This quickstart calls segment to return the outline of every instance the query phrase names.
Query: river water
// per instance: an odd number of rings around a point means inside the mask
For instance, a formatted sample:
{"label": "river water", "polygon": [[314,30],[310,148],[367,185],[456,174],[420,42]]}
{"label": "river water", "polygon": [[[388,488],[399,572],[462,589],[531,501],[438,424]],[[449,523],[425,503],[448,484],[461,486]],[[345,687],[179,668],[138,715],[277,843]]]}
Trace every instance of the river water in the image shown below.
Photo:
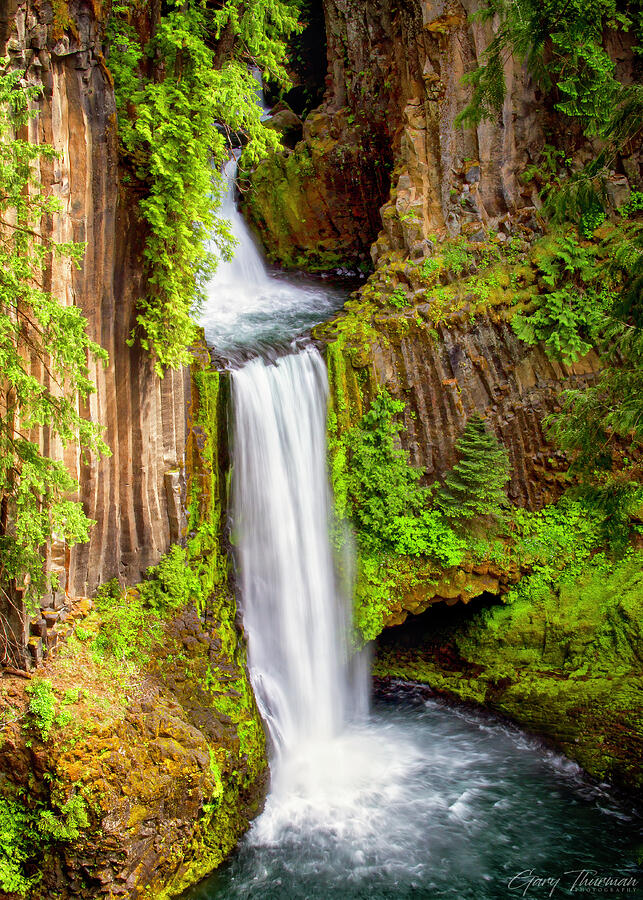
{"label": "river water", "polygon": [[232,261],[221,264],[207,287],[207,299],[199,317],[208,342],[223,360],[235,364],[257,355],[274,356],[275,350],[282,353],[288,349],[290,342],[317,324],[330,318],[343,304],[346,298],[345,292],[322,280],[298,274],[286,276],[268,269],[253,235],[237,209],[235,199],[236,158],[231,158],[224,168],[225,192],[219,212],[220,216],[230,222],[232,235],[237,242]]}
{"label": "river water", "polygon": [[[349,653],[350,608],[349,561],[345,555],[338,568],[328,536],[330,510],[325,438],[327,380],[324,362],[315,347],[297,340],[310,326],[329,317],[344,302],[341,294],[320,283],[271,275],[234,204],[235,162],[226,168],[229,188],[224,210],[239,241],[234,261],[221,266],[212,282],[202,320],[208,339],[231,369],[234,416],[233,473],[233,529],[239,573],[240,603],[247,638],[250,676],[271,741],[271,790],[264,808],[228,864],[185,896],[193,900],[333,898],[466,898],[492,900],[501,897],[606,896],[588,891],[586,869],[621,878],[635,878],[638,820],[602,789],[590,786],[575,765],[496,720],[448,706],[401,686],[369,709],[367,660]],[[639,896],[637,889],[623,891],[624,896]]]}
{"label": "river water", "polygon": [[[496,900],[507,897],[642,896],[639,888],[622,892],[582,891],[574,885],[583,869],[636,880],[637,820],[604,792],[589,785],[573,762],[543,749],[537,742],[493,719],[422,698],[406,688],[387,701],[376,702],[368,722],[351,728],[323,747],[303,747],[292,763],[290,796],[272,795],[235,855],[224,867],[190,893],[190,900],[335,900],[412,900],[448,897],[463,900]],[[539,884],[532,879],[559,879],[559,883]],[[309,792],[311,775],[317,779],[317,791]]]}

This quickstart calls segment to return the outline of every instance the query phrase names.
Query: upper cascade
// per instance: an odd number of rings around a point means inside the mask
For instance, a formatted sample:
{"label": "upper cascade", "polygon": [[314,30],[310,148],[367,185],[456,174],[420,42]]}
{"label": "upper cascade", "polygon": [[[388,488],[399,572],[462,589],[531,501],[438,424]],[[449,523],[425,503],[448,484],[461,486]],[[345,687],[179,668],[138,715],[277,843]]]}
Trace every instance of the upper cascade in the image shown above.
{"label": "upper cascade", "polygon": [[268,269],[262,254],[248,226],[235,203],[238,150],[224,167],[225,188],[220,215],[229,222],[231,233],[237,241],[231,261],[221,261],[206,288],[207,298],[200,314],[200,323],[204,328],[207,341],[226,362],[234,365],[258,354],[271,353],[275,347],[286,348],[291,341],[317,324],[327,319],[342,306],[345,300],[345,292],[312,278],[301,275],[286,275]]}

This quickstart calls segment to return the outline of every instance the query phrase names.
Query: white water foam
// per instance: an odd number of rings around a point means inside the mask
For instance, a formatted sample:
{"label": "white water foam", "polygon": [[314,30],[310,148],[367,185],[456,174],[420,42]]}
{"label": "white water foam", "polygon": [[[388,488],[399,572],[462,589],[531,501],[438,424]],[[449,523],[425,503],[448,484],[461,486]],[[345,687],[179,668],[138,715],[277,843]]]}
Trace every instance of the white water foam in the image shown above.
{"label": "white water foam", "polygon": [[265,351],[276,345],[284,345],[316,324],[326,320],[344,304],[345,293],[317,280],[300,278],[295,282],[268,270],[260,250],[248,226],[237,208],[235,198],[235,183],[237,172],[237,156],[229,160],[224,169],[225,190],[219,215],[230,223],[230,229],[237,242],[232,260],[221,261],[206,288],[207,298],[199,317],[209,343],[222,356],[230,355],[234,358],[241,351],[251,352]]}

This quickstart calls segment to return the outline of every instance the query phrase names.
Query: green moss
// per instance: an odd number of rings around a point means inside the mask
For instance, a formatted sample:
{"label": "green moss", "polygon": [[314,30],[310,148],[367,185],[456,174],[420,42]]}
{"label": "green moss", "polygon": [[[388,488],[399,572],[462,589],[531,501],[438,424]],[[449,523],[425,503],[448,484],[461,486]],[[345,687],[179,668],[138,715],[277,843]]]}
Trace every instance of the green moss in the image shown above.
{"label": "green moss", "polygon": [[419,595],[428,599],[431,595],[431,588],[436,586],[443,572],[429,560],[418,560],[407,557],[381,556],[370,554],[361,554],[358,563],[358,575],[355,594],[355,625],[358,630],[357,643],[373,640],[382,632],[385,626],[392,623],[412,601],[414,593],[419,589]]}
{"label": "green moss", "polygon": [[252,173],[244,173],[249,188],[244,195],[244,210],[251,223],[260,234],[271,261],[287,269],[303,270],[315,273],[331,271],[347,264],[342,241],[338,238],[321,237],[317,230],[317,222],[307,223],[307,206],[318,193],[316,183],[317,173],[313,154],[318,157],[324,148],[300,142],[291,154],[274,153],[260,163]]}
{"label": "green moss", "polygon": [[67,31],[77,39],[79,35],[77,25],[70,13],[68,0],[52,0],[52,10],[53,14],[52,33],[53,37],[57,40],[62,38]]}
{"label": "green moss", "polygon": [[539,584],[536,591],[515,593],[513,602],[477,613],[469,622],[438,634],[423,647],[407,651],[381,650],[374,671],[379,674],[428,683],[435,689],[501,712],[529,729],[551,738],[560,748],[598,778],[610,777],[621,784],[643,790],[643,778],[639,763],[643,742],[643,720],[639,698],[643,683],[640,648],[643,644],[643,553],[630,553],[620,562],[608,568],[603,558],[585,565],[585,572],[559,586]]}
{"label": "green moss", "polygon": [[187,553],[190,565],[199,582],[201,595],[206,598],[216,588],[226,584],[228,564],[226,555],[221,548],[221,540],[227,502],[227,489],[225,469],[227,430],[224,413],[229,394],[229,382],[226,376],[210,368],[208,354],[196,358],[191,367],[192,385],[190,415],[191,426],[186,449],[187,501]]}

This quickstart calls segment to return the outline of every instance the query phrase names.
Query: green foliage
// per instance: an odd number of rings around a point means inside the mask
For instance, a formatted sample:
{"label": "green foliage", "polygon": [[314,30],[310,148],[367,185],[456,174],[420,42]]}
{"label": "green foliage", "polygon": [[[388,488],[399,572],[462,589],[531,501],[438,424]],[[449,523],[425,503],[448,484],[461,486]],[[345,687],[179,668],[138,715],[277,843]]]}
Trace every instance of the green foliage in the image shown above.
{"label": "green foliage", "polygon": [[445,269],[458,277],[470,266],[474,259],[471,249],[467,243],[466,238],[459,238],[445,245],[441,252],[442,261]]}
{"label": "green foliage", "polygon": [[582,236],[586,238],[590,238],[598,227],[605,221],[606,217],[605,211],[599,201],[595,200],[582,212],[579,225],[579,230]]}
{"label": "green foliage", "polygon": [[53,844],[67,842],[77,839],[82,831],[90,825],[85,800],[74,790],[65,802],[57,802],[51,797],[49,803],[39,801],[32,807],[16,792],[5,784],[0,799],[0,889],[8,894],[27,895],[39,882],[38,863],[40,856]]}
{"label": "green foliage", "polygon": [[224,0],[220,9],[213,14],[217,40],[225,32],[234,35],[238,40],[235,46],[235,59],[258,66],[267,78],[281,84],[288,84],[288,78],[285,66],[285,56],[286,50],[284,38],[301,30],[297,17],[301,4],[284,0]]}
{"label": "green foliage", "polygon": [[619,208],[618,213],[625,218],[630,218],[643,211],[643,191],[632,191],[629,200]]}
{"label": "green foliage", "polygon": [[535,257],[542,283],[547,289],[536,298],[536,308],[530,313],[519,313],[512,318],[512,326],[520,339],[532,345],[543,341],[547,354],[570,364],[586,353],[598,340],[605,325],[605,315],[614,303],[613,279],[608,279],[604,270],[600,279],[601,269],[597,263],[597,248],[590,244],[581,244],[573,231],[569,230],[552,236],[542,243]]}
{"label": "green foliage", "polygon": [[446,476],[444,486],[437,492],[436,503],[448,519],[469,521],[482,516],[498,519],[502,518],[507,504],[506,490],[510,469],[508,453],[499,443],[494,434],[488,430],[483,420],[477,413],[469,418],[463,433],[456,443],[459,460]]}
{"label": "green foliage", "polygon": [[165,618],[191,601],[198,603],[202,600],[202,587],[198,575],[194,572],[186,549],[174,544],[157,565],[148,568],[144,581],[135,589],[123,591],[115,579],[102,586],[97,593],[96,602],[101,621],[101,627],[92,644],[93,651],[100,656],[109,656],[122,661],[130,661],[144,666],[149,660],[153,645],[162,639]]}
{"label": "green foliage", "polygon": [[42,678],[32,679],[25,692],[31,697],[27,709],[27,728],[34,729],[42,741],[47,741],[53,727],[63,728],[70,724],[73,718],[72,714],[65,707],[78,700],[78,692],[67,691],[58,708],[55,693],[50,681]]}
{"label": "green foliage", "polygon": [[442,264],[440,259],[435,257],[430,257],[424,260],[420,268],[422,278],[428,280],[435,276],[442,268]]}
{"label": "green foliage", "polygon": [[135,591],[127,591],[114,598],[109,594],[97,599],[97,609],[101,619],[100,629],[92,644],[92,650],[97,656],[110,657],[123,661],[130,661],[143,665],[148,661],[153,643],[160,639],[162,633],[158,616],[146,608],[139,593]]}
{"label": "green foliage", "polygon": [[56,810],[50,809],[45,809],[41,812],[38,822],[38,830],[53,842],[69,842],[77,839],[82,831],[89,826],[89,820],[86,802],[80,794],[72,794],[72,796]]}
{"label": "green foliage", "polygon": [[521,177],[522,182],[528,183],[533,180],[552,182],[558,171],[561,166],[571,166],[572,160],[566,156],[564,150],[557,148],[551,144],[545,143],[539,153],[538,161],[526,167]]}
{"label": "green foliage", "polygon": [[[587,501],[564,498],[558,504],[547,507],[535,514],[519,509],[513,510],[512,523],[514,542],[511,551],[513,557],[531,568],[531,574],[523,580],[505,596],[505,602],[513,602],[516,598],[528,596],[534,601],[553,587],[578,578],[586,569],[590,558],[595,566],[599,565],[598,551],[603,545],[603,512]],[[607,565],[607,561],[601,552],[600,559]]]}
{"label": "green foliage", "polygon": [[395,308],[402,309],[409,305],[409,299],[406,292],[403,287],[398,286],[389,297],[389,304]]}
{"label": "green foliage", "polygon": [[529,72],[545,91],[555,92],[557,109],[567,116],[581,119],[588,134],[598,134],[611,118],[620,96],[620,84],[614,76],[615,66],[602,44],[605,29],[628,31],[633,24],[636,12],[629,13],[628,4],[620,4],[615,0],[573,0],[563,6],[556,0],[491,0],[476,15],[477,20],[488,21],[497,16],[500,23],[497,32],[484,53],[482,65],[467,75],[465,80],[473,87],[472,100],[458,117],[460,123],[475,125],[485,118],[491,118],[501,110],[506,94],[504,60],[509,53],[525,63]]}
{"label": "green foliage", "polygon": [[582,472],[603,471],[610,468],[615,458],[619,457],[623,445],[635,454],[643,441],[643,339],[639,331],[630,335],[630,342],[623,342],[626,351],[625,360],[622,364],[609,365],[601,374],[596,383],[584,389],[570,389],[564,392],[562,412],[548,417],[547,422],[558,445],[572,455],[574,467]]}
{"label": "green foliage", "polygon": [[[55,197],[42,194],[36,176],[39,164],[56,158],[53,148],[34,144],[14,136],[27,126],[31,113],[29,107],[38,96],[38,89],[26,86],[19,71],[6,72],[7,60],[0,60],[0,583],[4,586],[13,579],[29,584],[29,596],[34,599],[46,588],[40,549],[55,533],[69,544],[86,541],[91,523],[79,503],[70,499],[78,487],[63,463],[44,456],[33,436],[34,431],[67,444],[76,443],[88,451],[107,452],[98,427],[78,414],[79,403],[95,389],[88,372],[88,360],[106,359],[106,353],[86,335],[86,321],[77,306],[68,306],[41,288],[44,273],[57,257],[79,262],[84,248],[76,244],[55,244],[39,236],[41,221],[62,208]],[[32,374],[41,368],[42,377]]]}
{"label": "green foliage", "polygon": [[[605,181],[618,154],[638,137],[643,119],[643,88],[640,83],[624,84],[616,78],[616,67],[605,48],[607,33],[634,31],[640,40],[643,21],[638,0],[573,0],[561,6],[558,0],[491,0],[474,16],[485,22],[498,16],[499,26],[483,56],[482,64],[464,77],[473,89],[471,100],[455,121],[475,127],[482,119],[497,116],[502,108],[506,94],[504,61],[511,54],[525,64],[530,75],[553,100],[555,108],[563,115],[581,123],[587,135],[601,137],[601,148],[584,168],[563,178],[554,177],[545,188],[546,209],[555,221],[579,221],[582,233],[589,234],[592,222],[597,223],[606,203]],[[554,151],[567,163],[564,152]]]}
{"label": "green foliage", "polygon": [[33,818],[21,804],[7,797],[0,797],[0,888],[9,894],[16,893],[24,897],[37,879],[27,876],[24,871],[24,866],[30,858],[33,848],[31,842],[39,838],[33,822]]}
{"label": "green foliage", "polygon": [[[598,346],[602,354],[603,368],[597,381],[583,389],[573,388],[564,392],[562,410],[546,419],[551,435],[572,460],[572,468],[594,494],[595,499],[601,496],[610,509],[608,518],[612,529],[623,533],[623,523],[636,492],[635,483],[641,481],[639,454],[643,441],[643,230],[633,224],[630,228],[616,230],[617,240],[612,243],[608,268],[603,270],[603,278],[623,283],[620,293],[601,309],[604,320]],[[622,501],[620,514],[613,505],[618,498]]]}
{"label": "green foliage", "polygon": [[56,712],[56,705],[55,696],[51,682],[46,679],[37,678],[31,681],[26,687],[26,691],[30,698],[28,709],[30,723],[35,727],[43,741],[47,740],[54,723]]}
{"label": "green foliage", "polygon": [[[216,265],[217,257],[230,257],[232,241],[227,222],[214,215],[221,193],[220,169],[227,150],[226,133],[243,132],[249,140],[243,154],[249,163],[280,146],[275,131],[263,127],[255,80],[246,63],[251,62],[275,80],[284,80],[284,37],[297,28],[295,5],[287,0],[227,0],[214,12],[199,0],[177,3],[170,0],[149,41],[144,42],[134,27],[138,11],[137,0],[113,4],[107,30],[108,61],[114,77],[121,145],[143,193],[138,206],[149,228],[144,253],[149,279],[149,295],[140,298],[135,335],[154,356],[157,372],[189,363],[188,348],[197,335],[193,315],[204,298],[203,288]],[[220,54],[213,46],[220,37],[232,51]]]}
{"label": "green foliage", "polygon": [[197,600],[201,593],[202,587],[199,579],[192,569],[188,555],[185,549],[177,545],[173,545],[156,566],[150,567],[146,573],[146,579],[139,587],[139,592],[143,601],[153,610],[161,614],[165,614],[183,607],[189,602]]}
{"label": "green foliage", "polygon": [[395,553],[410,556],[430,556],[446,568],[460,564],[464,558],[467,544],[462,535],[455,532],[439,509],[425,509],[415,516],[395,516],[390,525],[391,542]]}
{"label": "green foliage", "polygon": [[410,466],[406,452],[398,446],[400,426],[395,417],[404,410],[404,403],[392,399],[386,391],[380,389],[369,410],[354,427],[349,430],[331,458],[331,465],[345,473],[340,479],[338,471],[332,471],[337,501],[339,485],[339,517],[349,516],[355,524],[358,544],[367,555],[390,554],[414,557],[430,557],[444,567],[458,565],[464,558],[468,542],[451,525],[456,519],[468,524],[478,516],[501,517],[501,509],[507,502],[504,488],[508,479],[508,456],[477,415],[471,418],[457,446],[462,456],[461,462],[448,474],[445,487],[440,489],[432,502],[432,491],[418,485],[423,470]]}
{"label": "green foliage", "polygon": [[392,399],[386,391],[380,390],[373,401],[369,410],[347,435],[346,444],[348,454],[346,483],[347,509],[356,525],[360,543],[367,549],[393,548],[396,540],[395,520],[416,516],[424,504],[426,493],[418,484],[422,471],[409,465],[406,453],[396,445],[401,426],[393,420],[405,407],[401,401]]}

